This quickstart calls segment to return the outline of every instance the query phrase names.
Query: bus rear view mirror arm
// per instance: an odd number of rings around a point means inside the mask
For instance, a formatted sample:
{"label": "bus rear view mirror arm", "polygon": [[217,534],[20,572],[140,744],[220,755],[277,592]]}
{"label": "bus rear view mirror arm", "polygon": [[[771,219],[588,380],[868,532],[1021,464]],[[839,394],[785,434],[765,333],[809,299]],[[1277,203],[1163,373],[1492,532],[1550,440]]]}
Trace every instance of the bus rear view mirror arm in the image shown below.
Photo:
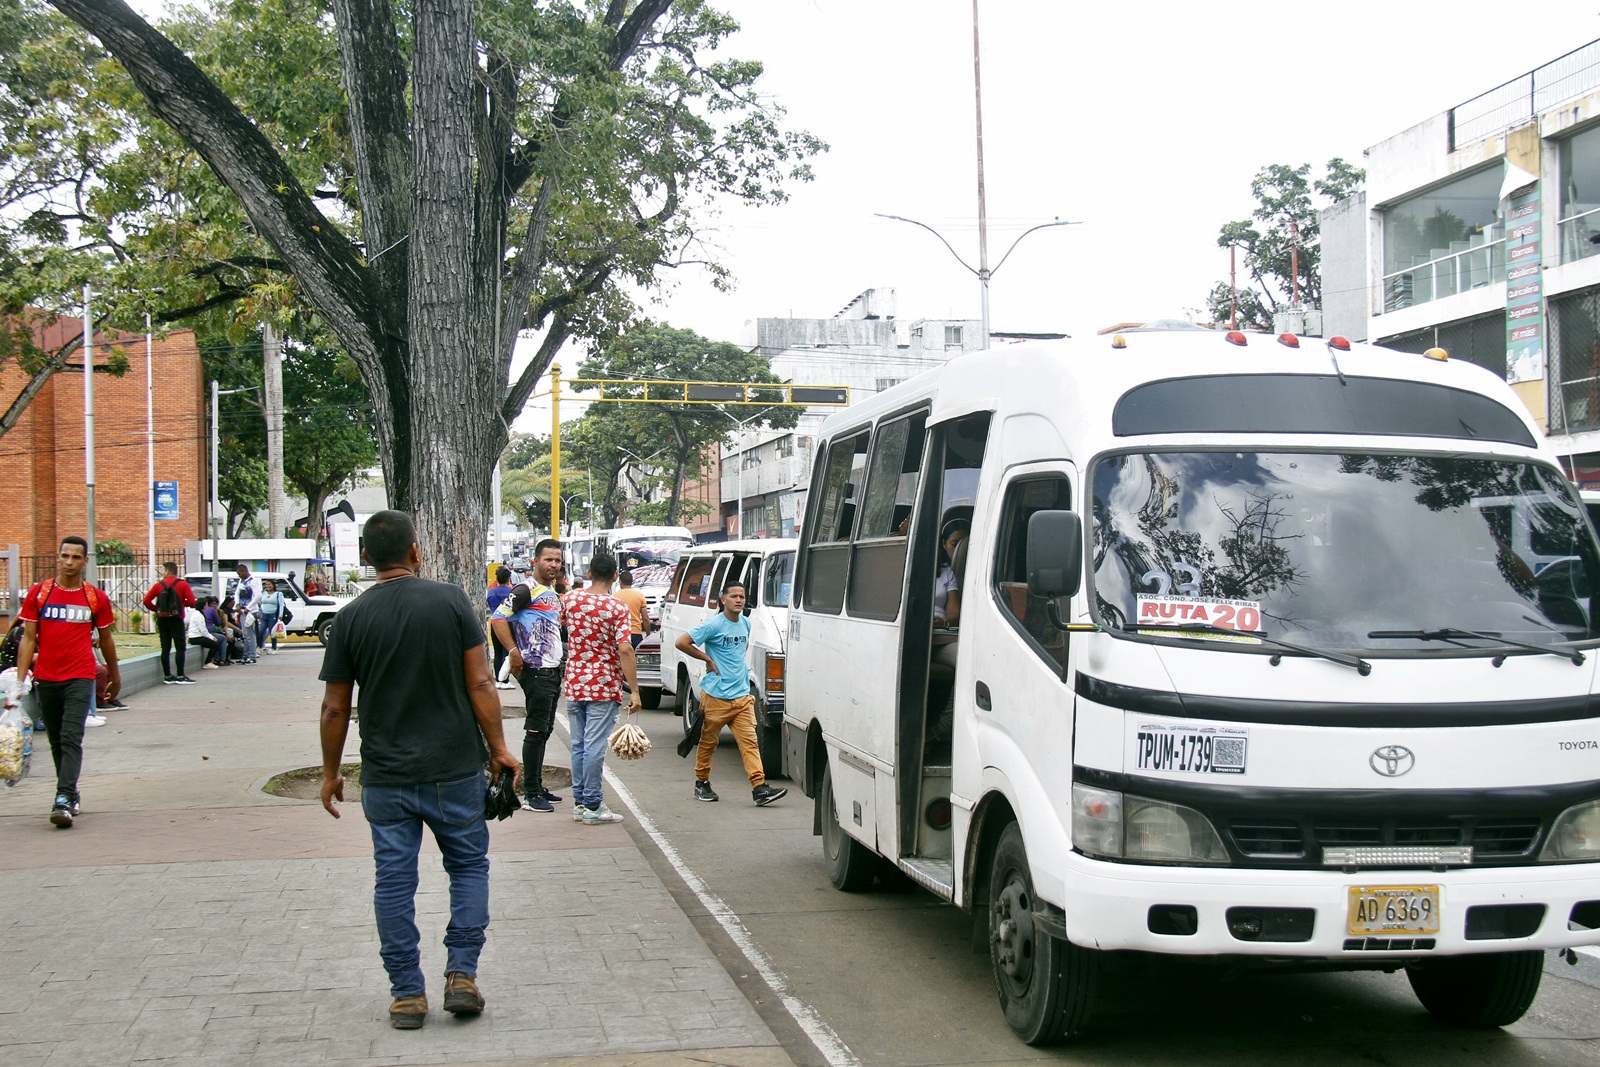
{"label": "bus rear view mirror arm", "polygon": [[1074,512],[1063,510],[1048,510],[1035,513],[1028,518],[1027,539],[1027,583],[1030,596],[1054,600],[1074,595],[1080,587],[1082,575],[1083,537],[1081,520]]}

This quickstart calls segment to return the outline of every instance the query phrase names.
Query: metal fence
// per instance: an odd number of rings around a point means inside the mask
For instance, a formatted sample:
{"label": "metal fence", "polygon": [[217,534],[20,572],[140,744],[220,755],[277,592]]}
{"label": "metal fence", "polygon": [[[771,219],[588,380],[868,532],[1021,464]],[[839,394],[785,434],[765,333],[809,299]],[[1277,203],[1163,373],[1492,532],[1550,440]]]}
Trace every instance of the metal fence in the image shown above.
{"label": "metal fence", "polygon": [[1594,289],[1550,299],[1548,303],[1549,366],[1547,372],[1551,393],[1548,423],[1549,433],[1575,433],[1600,428],[1600,291]]}
{"label": "metal fence", "polygon": [[1450,150],[1483,139],[1532,119],[1541,112],[1600,87],[1600,39],[1589,43],[1451,109],[1449,113]]}
{"label": "metal fence", "polygon": [[[159,575],[161,563],[170,560],[182,562],[184,552],[179,548],[157,553],[153,566],[147,552],[132,552],[133,563],[113,566],[98,565],[96,569],[96,584],[109,595],[116,618],[116,625],[119,630],[153,632],[153,627],[139,602]],[[35,583],[56,577],[57,568],[55,555],[21,556],[20,563],[20,587],[24,592]],[[0,613],[14,614],[10,589],[0,589]],[[141,615],[136,626],[134,616],[136,611]]]}

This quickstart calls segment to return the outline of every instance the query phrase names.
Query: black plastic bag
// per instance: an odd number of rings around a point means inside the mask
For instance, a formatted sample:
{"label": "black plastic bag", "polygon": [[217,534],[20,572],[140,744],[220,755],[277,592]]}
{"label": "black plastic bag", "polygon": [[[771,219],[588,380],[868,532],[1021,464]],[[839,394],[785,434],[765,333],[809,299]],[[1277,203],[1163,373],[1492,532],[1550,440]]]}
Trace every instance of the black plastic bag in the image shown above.
{"label": "black plastic bag", "polygon": [[485,804],[485,819],[500,820],[507,819],[521,807],[515,788],[515,771],[509,768],[502,770],[497,778],[491,780],[486,793]]}

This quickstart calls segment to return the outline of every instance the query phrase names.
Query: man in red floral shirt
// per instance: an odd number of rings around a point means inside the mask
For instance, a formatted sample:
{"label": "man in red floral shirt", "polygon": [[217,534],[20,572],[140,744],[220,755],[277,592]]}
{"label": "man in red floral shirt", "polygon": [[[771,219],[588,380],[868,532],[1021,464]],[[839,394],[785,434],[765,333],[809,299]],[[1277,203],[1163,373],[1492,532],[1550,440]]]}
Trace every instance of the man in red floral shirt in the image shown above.
{"label": "man in red floral shirt", "polygon": [[609,810],[603,802],[602,779],[606,745],[620,710],[620,683],[625,677],[630,691],[629,715],[641,707],[631,635],[631,615],[626,605],[610,594],[617,568],[615,557],[601,552],[591,558],[588,570],[590,583],[586,589],[569,592],[562,599],[562,611],[568,638],[564,693],[568,701],[575,820],[594,825],[622,822],[623,816]]}

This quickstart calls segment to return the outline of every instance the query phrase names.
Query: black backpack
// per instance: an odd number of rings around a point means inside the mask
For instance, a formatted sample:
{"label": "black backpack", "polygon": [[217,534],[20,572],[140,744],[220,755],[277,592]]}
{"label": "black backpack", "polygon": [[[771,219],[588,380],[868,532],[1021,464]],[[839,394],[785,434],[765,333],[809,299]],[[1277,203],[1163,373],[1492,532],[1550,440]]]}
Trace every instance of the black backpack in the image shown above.
{"label": "black backpack", "polygon": [[24,634],[25,626],[17,625],[10,630],[0,644],[0,670],[15,668],[17,664],[20,644]]}
{"label": "black backpack", "polygon": [[175,615],[182,612],[183,606],[175,587],[177,583],[176,579],[170,583],[163,583],[162,591],[156,595],[155,608],[158,614],[167,615]]}

